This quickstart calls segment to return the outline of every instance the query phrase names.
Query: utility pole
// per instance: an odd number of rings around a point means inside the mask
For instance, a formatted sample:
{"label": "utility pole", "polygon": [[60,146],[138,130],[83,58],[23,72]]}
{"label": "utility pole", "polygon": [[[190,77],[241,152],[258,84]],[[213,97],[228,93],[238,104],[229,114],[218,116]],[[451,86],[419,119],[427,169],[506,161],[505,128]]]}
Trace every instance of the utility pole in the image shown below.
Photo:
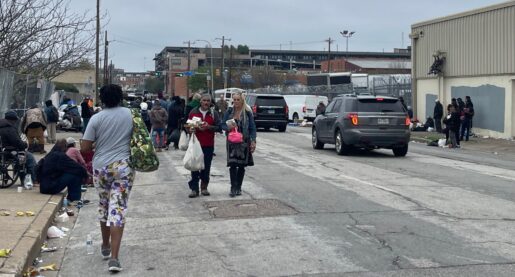
{"label": "utility pole", "polygon": [[225,72],[224,55],[224,51],[225,41],[231,41],[231,39],[229,38],[225,38],[225,36],[222,36],[222,38],[215,38],[215,40],[220,40],[222,41],[221,48],[221,73]]}
{"label": "utility pole", "polygon": [[188,70],[187,79],[187,91],[186,100],[187,102],[190,96],[189,80],[190,80],[189,72],[191,69],[191,41],[188,41],[183,43],[188,45],[187,56],[187,72]]}
{"label": "utility pole", "polygon": [[99,95],[98,87],[99,85],[99,44],[100,36],[99,38],[100,28],[100,0],[97,0],[96,10],[97,14],[96,21],[96,50],[95,71],[95,90],[94,88],[95,94],[95,100],[97,104],[100,102]]}
{"label": "utility pole", "polygon": [[233,49],[232,45],[229,47],[230,51],[230,56],[229,61],[230,61],[229,65],[228,80],[228,87],[231,87],[232,85],[231,81],[232,77],[232,71],[233,55]]}
{"label": "utility pole", "polygon": [[109,80],[108,61],[108,47],[109,43],[107,37],[107,31],[105,31],[105,36],[104,55],[104,72],[103,85],[105,85],[109,84]]}
{"label": "utility pole", "polygon": [[328,42],[328,73],[332,72],[331,71],[331,46],[332,42],[334,42],[330,37],[326,40],[324,41]]}

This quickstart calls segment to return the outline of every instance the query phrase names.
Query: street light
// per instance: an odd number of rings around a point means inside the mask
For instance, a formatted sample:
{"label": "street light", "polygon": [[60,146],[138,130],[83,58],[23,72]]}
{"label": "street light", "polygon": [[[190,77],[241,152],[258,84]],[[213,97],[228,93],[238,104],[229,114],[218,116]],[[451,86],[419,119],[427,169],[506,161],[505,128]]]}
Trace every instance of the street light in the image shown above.
{"label": "street light", "polygon": [[214,94],[214,87],[213,70],[213,57],[212,46],[210,42],[206,40],[200,40],[198,39],[193,42],[206,42],[210,48],[210,75],[211,81],[210,79],[211,85],[211,93],[214,97],[213,92]]}
{"label": "street light", "polygon": [[346,38],[346,52],[348,52],[348,41],[350,37],[352,37],[355,32],[356,31],[351,31],[345,30],[339,33],[343,35],[342,36]]}

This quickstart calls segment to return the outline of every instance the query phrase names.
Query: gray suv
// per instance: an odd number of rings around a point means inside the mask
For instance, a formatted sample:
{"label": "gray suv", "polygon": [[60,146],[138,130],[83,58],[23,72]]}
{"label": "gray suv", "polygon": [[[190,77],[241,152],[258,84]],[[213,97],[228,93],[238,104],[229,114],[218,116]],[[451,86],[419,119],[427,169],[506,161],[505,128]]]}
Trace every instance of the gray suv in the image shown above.
{"label": "gray suv", "polygon": [[324,112],[315,119],[312,130],[312,144],[314,149],[322,149],[325,144],[335,144],[336,151],[340,155],[348,154],[353,147],[370,149],[383,148],[392,149],[395,156],[404,156],[407,154],[410,137],[409,125],[410,121],[406,111],[398,99],[393,97],[365,95],[341,95],[333,99]]}

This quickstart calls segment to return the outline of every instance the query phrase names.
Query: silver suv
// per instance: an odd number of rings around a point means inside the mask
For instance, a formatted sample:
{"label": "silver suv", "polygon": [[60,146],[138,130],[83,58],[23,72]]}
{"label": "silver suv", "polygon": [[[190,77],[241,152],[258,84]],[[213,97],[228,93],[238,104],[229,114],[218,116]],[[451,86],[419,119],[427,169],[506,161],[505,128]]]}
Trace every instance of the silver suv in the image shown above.
{"label": "silver suv", "polygon": [[325,144],[335,144],[336,152],[340,155],[348,154],[353,147],[372,149],[383,148],[392,149],[395,156],[406,156],[408,149],[408,145],[410,138],[410,133],[409,128],[410,120],[405,109],[397,98],[383,96],[361,95],[341,95],[333,99],[324,112],[315,119],[312,130],[312,144],[314,149],[322,149]]}

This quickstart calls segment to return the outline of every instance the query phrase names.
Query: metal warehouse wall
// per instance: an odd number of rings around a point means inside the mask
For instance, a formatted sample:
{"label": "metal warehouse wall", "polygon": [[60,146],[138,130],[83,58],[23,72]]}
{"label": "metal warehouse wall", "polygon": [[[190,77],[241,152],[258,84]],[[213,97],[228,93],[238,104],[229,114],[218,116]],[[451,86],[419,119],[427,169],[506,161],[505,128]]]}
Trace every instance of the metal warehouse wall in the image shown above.
{"label": "metal warehouse wall", "polygon": [[416,78],[428,77],[429,69],[433,62],[433,53],[438,50],[445,53],[446,61],[444,68],[444,77],[510,74],[515,74],[515,0],[481,9],[443,18],[427,21],[412,25],[412,34],[424,33],[415,40],[416,53]]}

